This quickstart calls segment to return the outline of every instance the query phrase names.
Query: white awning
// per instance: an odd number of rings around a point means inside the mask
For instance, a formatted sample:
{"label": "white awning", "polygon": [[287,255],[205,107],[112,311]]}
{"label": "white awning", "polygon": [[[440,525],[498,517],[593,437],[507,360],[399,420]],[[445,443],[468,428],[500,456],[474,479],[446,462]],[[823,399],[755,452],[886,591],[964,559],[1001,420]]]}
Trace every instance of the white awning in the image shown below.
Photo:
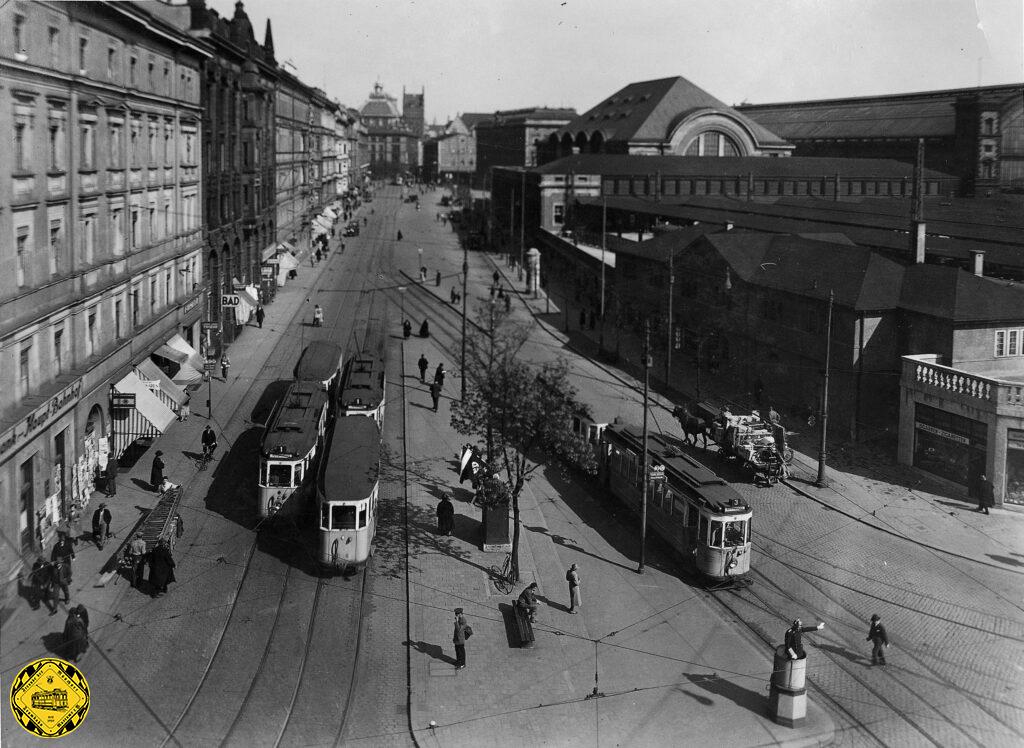
{"label": "white awning", "polygon": [[187,362],[182,364],[178,371],[173,378],[174,383],[181,386],[186,387],[194,382],[201,380],[203,376],[202,372],[198,371]]}
{"label": "white awning", "polygon": [[289,252],[278,255],[277,260],[278,258],[282,270],[289,270],[298,268],[299,264],[297,260]]}
{"label": "white awning", "polygon": [[324,215],[333,221],[338,218],[338,214],[333,207],[329,206],[324,209]]}
{"label": "white awning", "polygon": [[313,237],[315,237],[328,234],[329,233],[328,229],[318,222],[313,222],[311,229],[311,233]]}
{"label": "white awning", "polygon": [[188,354],[171,347],[170,345],[165,344],[158,347],[153,353],[153,354],[169,360],[179,364],[185,363],[188,359]]}
{"label": "white awning", "polygon": [[181,404],[187,399],[186,393],[177,385],[150,359],[145,359],[138,364],[135,368],[137,372],[142,378],[159,382],[160,389],[167,398],[174,403],[174,408],[180,408]]}
{"label": "white awning", "polygon": [[116,383],[115,388],[120,393],[134,393],[136,397],[135,410],[162,434],[176,418],[175,413],[162,402],[149,389],[133,372],[129,372],[126,376]]}
{"label": "white awning", "polygon": [[324,215],[319,215],[313,220],[328,230],[332,227],[333,219]]}
{"label": "white awning", "polygon": [[294,245],[286,241],[282,242],[279,242],[277,246],[278,250],[281,250],[285,252],[295,252],[296,250]]}
{"label": "white awning", "polygon": [[167,341],[166,345],[174,349],[187,355],[187,364],[196,370],[203,370],[203,358],[180,334],[176,334]]}

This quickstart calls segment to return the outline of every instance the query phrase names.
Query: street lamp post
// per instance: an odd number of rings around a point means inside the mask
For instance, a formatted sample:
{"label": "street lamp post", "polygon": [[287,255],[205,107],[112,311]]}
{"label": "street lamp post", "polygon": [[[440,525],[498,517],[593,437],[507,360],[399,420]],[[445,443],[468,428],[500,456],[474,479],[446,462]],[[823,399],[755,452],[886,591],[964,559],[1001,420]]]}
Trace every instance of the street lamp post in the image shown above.
{"label": "street lamp post", "polygon": [[671,371],[672,355],[673,333],[673,301],[674,283],[673,252],[670,248],[668,257],[669,263],[668,306],[666,364],[666,386],[671,387]]}
{"label": "street lamp post", "polygon": [[642,445],[642,459],[640,465],[642,485],[641,508],[641,528],[639,562],[637,572],[643,574],[645,566],[645,555],[647,512],[648,484],[648,413],[649,375],[651,364],[649,341],[650,326],[649,319],[644,319],[643,365],[644,369]]}
{"label": "street lamp post", "polygon": [[525,199],[526,177],[525,166],[521,174],[520,207],[520,253],[518,278],[521,282],[523,278],[525,255]]}
{"label": "street lamp post", "polygon": [[826,447],[828,410],[828,393],[832,329],[832,322],[834,299],[834,290],[830,289],[826,325],[826,348],[823,381],[821,416],[821,427],[817,478],[816,485],[820,487],[827,487],[826,466],[827,451]]}
{"label": "street lamp post", "polygon": [[465,403],[466,397],[466,330],[467,308],[467,293],[468,259],[468,246],[464,244],[464,252],[462,268],[462,312],[461,331],[462,335],[461,348],[461,400]]}

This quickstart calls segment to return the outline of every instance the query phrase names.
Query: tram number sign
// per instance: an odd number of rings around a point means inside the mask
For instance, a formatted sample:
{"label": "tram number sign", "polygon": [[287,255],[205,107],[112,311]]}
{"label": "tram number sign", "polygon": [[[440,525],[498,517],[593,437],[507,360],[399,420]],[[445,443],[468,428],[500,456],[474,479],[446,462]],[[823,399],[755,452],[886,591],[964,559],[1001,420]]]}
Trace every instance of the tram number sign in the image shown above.
{"label": "tram number sign", "polygon": [[136,407],[136,393],[113,393],[111,396],[111,405],[112,409],[131,409]]}
{"label": "tram number sign", "polygon": [[237,307],[240,302],[240,297],[236,294],[222,294],[222,307]]}
{"label": "tram number sign", "polygon": [[664,482],[666,478],[665,473],[665,465],[651,465],[648,470],[648,478],[650,482],[655,483]]}

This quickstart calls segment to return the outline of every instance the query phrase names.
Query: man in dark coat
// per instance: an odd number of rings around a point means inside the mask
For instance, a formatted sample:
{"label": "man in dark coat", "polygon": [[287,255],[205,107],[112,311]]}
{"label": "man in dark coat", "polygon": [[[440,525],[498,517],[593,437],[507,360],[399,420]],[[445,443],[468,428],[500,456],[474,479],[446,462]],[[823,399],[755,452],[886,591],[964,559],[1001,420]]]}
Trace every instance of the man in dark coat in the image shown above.
{"label": "man in dark coat", "polygon": [[453,532],[455,509],[453,504],[449,496],[445,494],[438,505],[436,511],[438,522],[438,530],[439,534],[450,536]]}
{"label": "man in dark coat", "polygon": [[176,565],[165,540],[161,539],[155,549],[151,552],[149,561],[150,571],[149,581],[152,593],[154,597],[167,592],[168,584],[176,581],[173,570]]}
{"label": "man in dark coat", "polygon": [[430,387],[430,393],[433,405],[433,411],[437,412],[439,405],[441,392],[441,388],[438,381],[435,380]]}
{"label": "man in dark coat", "polygon": [[118,472],[118,461],[114,454],[110,452],[106,466],[106,479],[105,492],[108,497],[116,496],[116,480]]}
{"label": "man in dark coat", "polygon": [[806,653],[802,645],[802,634],[805,633],[823,629],[824,623],[819,623],[815,626],[803,627],[801,619],[795,619],[790,629],[785,632],[785,648],[788,655],[793,660],[806,658]]}
{"label": "man in dark coat", "polygon": [[434,381],[438,383],[439,387],[443,389],[446,374],[443,363],[439,363],[435,371],[434,377]]}
{"label": "man in dark coat", "polygon": [[867,640],[873,642],[872,657],[872,665],[886,665],[884,649],[888,647],[889,643],[886,630],[882,623],[879,614],[872,615]]}
{"label": "man in dark coat", "polygon": [[976,511],[983,512],[990,515],[989,508],[994,506],[994,489],[991,481],[987,477],[983,472],[978,478],[976,491],[977,493],[978,507]]}
{"label": "man in dark coat", "polygon": [[150,483],[153,491],[158,491],[160,485],[163,481],[165,464],[162,458],[163,452],[158,450],[155,455],[152,465]]}
{"label": "man in dark coat", "polygon": [[259,305],[257,308],[255,315],[258,323],[259,328],[262,329],[264,318],[265,320],[265,312],[263,306]]}
{"label": "man in dark coat", "polygon": [[109,529],[110,523],[112,519],[111,514],[105,503],[100,503],[97,509],[94,511],[92,519],[92,529],[95,542],[98,548],[102,551],[105,538],[110,536]]}
{"label": "man in dark coat", "polygon": [[88,613],[84,606],[80,604],[69,610],[63,633],[63,654],[73,662],[77,662],[78,658],[88,650]]}
{"label": "man in dark coat", "polygon": [[456,654],[456,669],[464,669],[466,666],[466,640],[465,631],[467,624],[462,608],[457,608],[454,610],[455,616],[453,642]]}
{"label": "man in dark coat", "polygon": [[69,603],[69,586],[72,580],[72,567],[71,563],[75,556],[72,542],[66,533],[59,533],[59,540],[54,546],[51,553],[51,561],[57,565],[54,578],[63,593],[65,603]]}
{"label": "man in dark coat", "polygon": [[523,590],[518,599],[517,604],[523,611],[527,613],[531,622],[535,621],[536,612],[538,608],[537,595],[538,584],[534,582]]}
{"label": "man in dark coat", "polygon": [[424,354],[422,354],[418,361],[418,366],[420,373],[420,379],[421,383],[425,383],[425,376],[427,371],[429,367],[429,363]]}

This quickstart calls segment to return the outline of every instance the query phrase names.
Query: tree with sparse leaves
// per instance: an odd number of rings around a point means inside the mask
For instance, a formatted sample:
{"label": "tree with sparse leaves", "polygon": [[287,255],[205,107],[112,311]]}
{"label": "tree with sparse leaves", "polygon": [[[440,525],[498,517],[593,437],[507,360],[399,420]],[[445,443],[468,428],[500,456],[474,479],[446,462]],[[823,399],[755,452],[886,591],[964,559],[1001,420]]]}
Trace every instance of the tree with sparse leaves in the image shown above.
{"label": "tree with sparse leaves", "polygon": [[596,472],[596,459],[586,438],[572,432],[573,416],[589,416],[586,407],[577,400],[576,391],[569,381],[568,364],[564,359],[534,364],[523,359],[522,349],[530,334],[531,326],[514,322],[493,304],[485,304],[479,309],[477,331],[467,339],[466,370],[466,399],[452,404],[451,424],[458,433],[484,441],[487,446],[486,458],[492,473],[502,474],[507,491],[497,491],[508,496],[513,512],[512,569],[513,581],[518,580],[520,527],[519,497],[530,475],[542,465],[557,462],[575,467],[592,474]]}

